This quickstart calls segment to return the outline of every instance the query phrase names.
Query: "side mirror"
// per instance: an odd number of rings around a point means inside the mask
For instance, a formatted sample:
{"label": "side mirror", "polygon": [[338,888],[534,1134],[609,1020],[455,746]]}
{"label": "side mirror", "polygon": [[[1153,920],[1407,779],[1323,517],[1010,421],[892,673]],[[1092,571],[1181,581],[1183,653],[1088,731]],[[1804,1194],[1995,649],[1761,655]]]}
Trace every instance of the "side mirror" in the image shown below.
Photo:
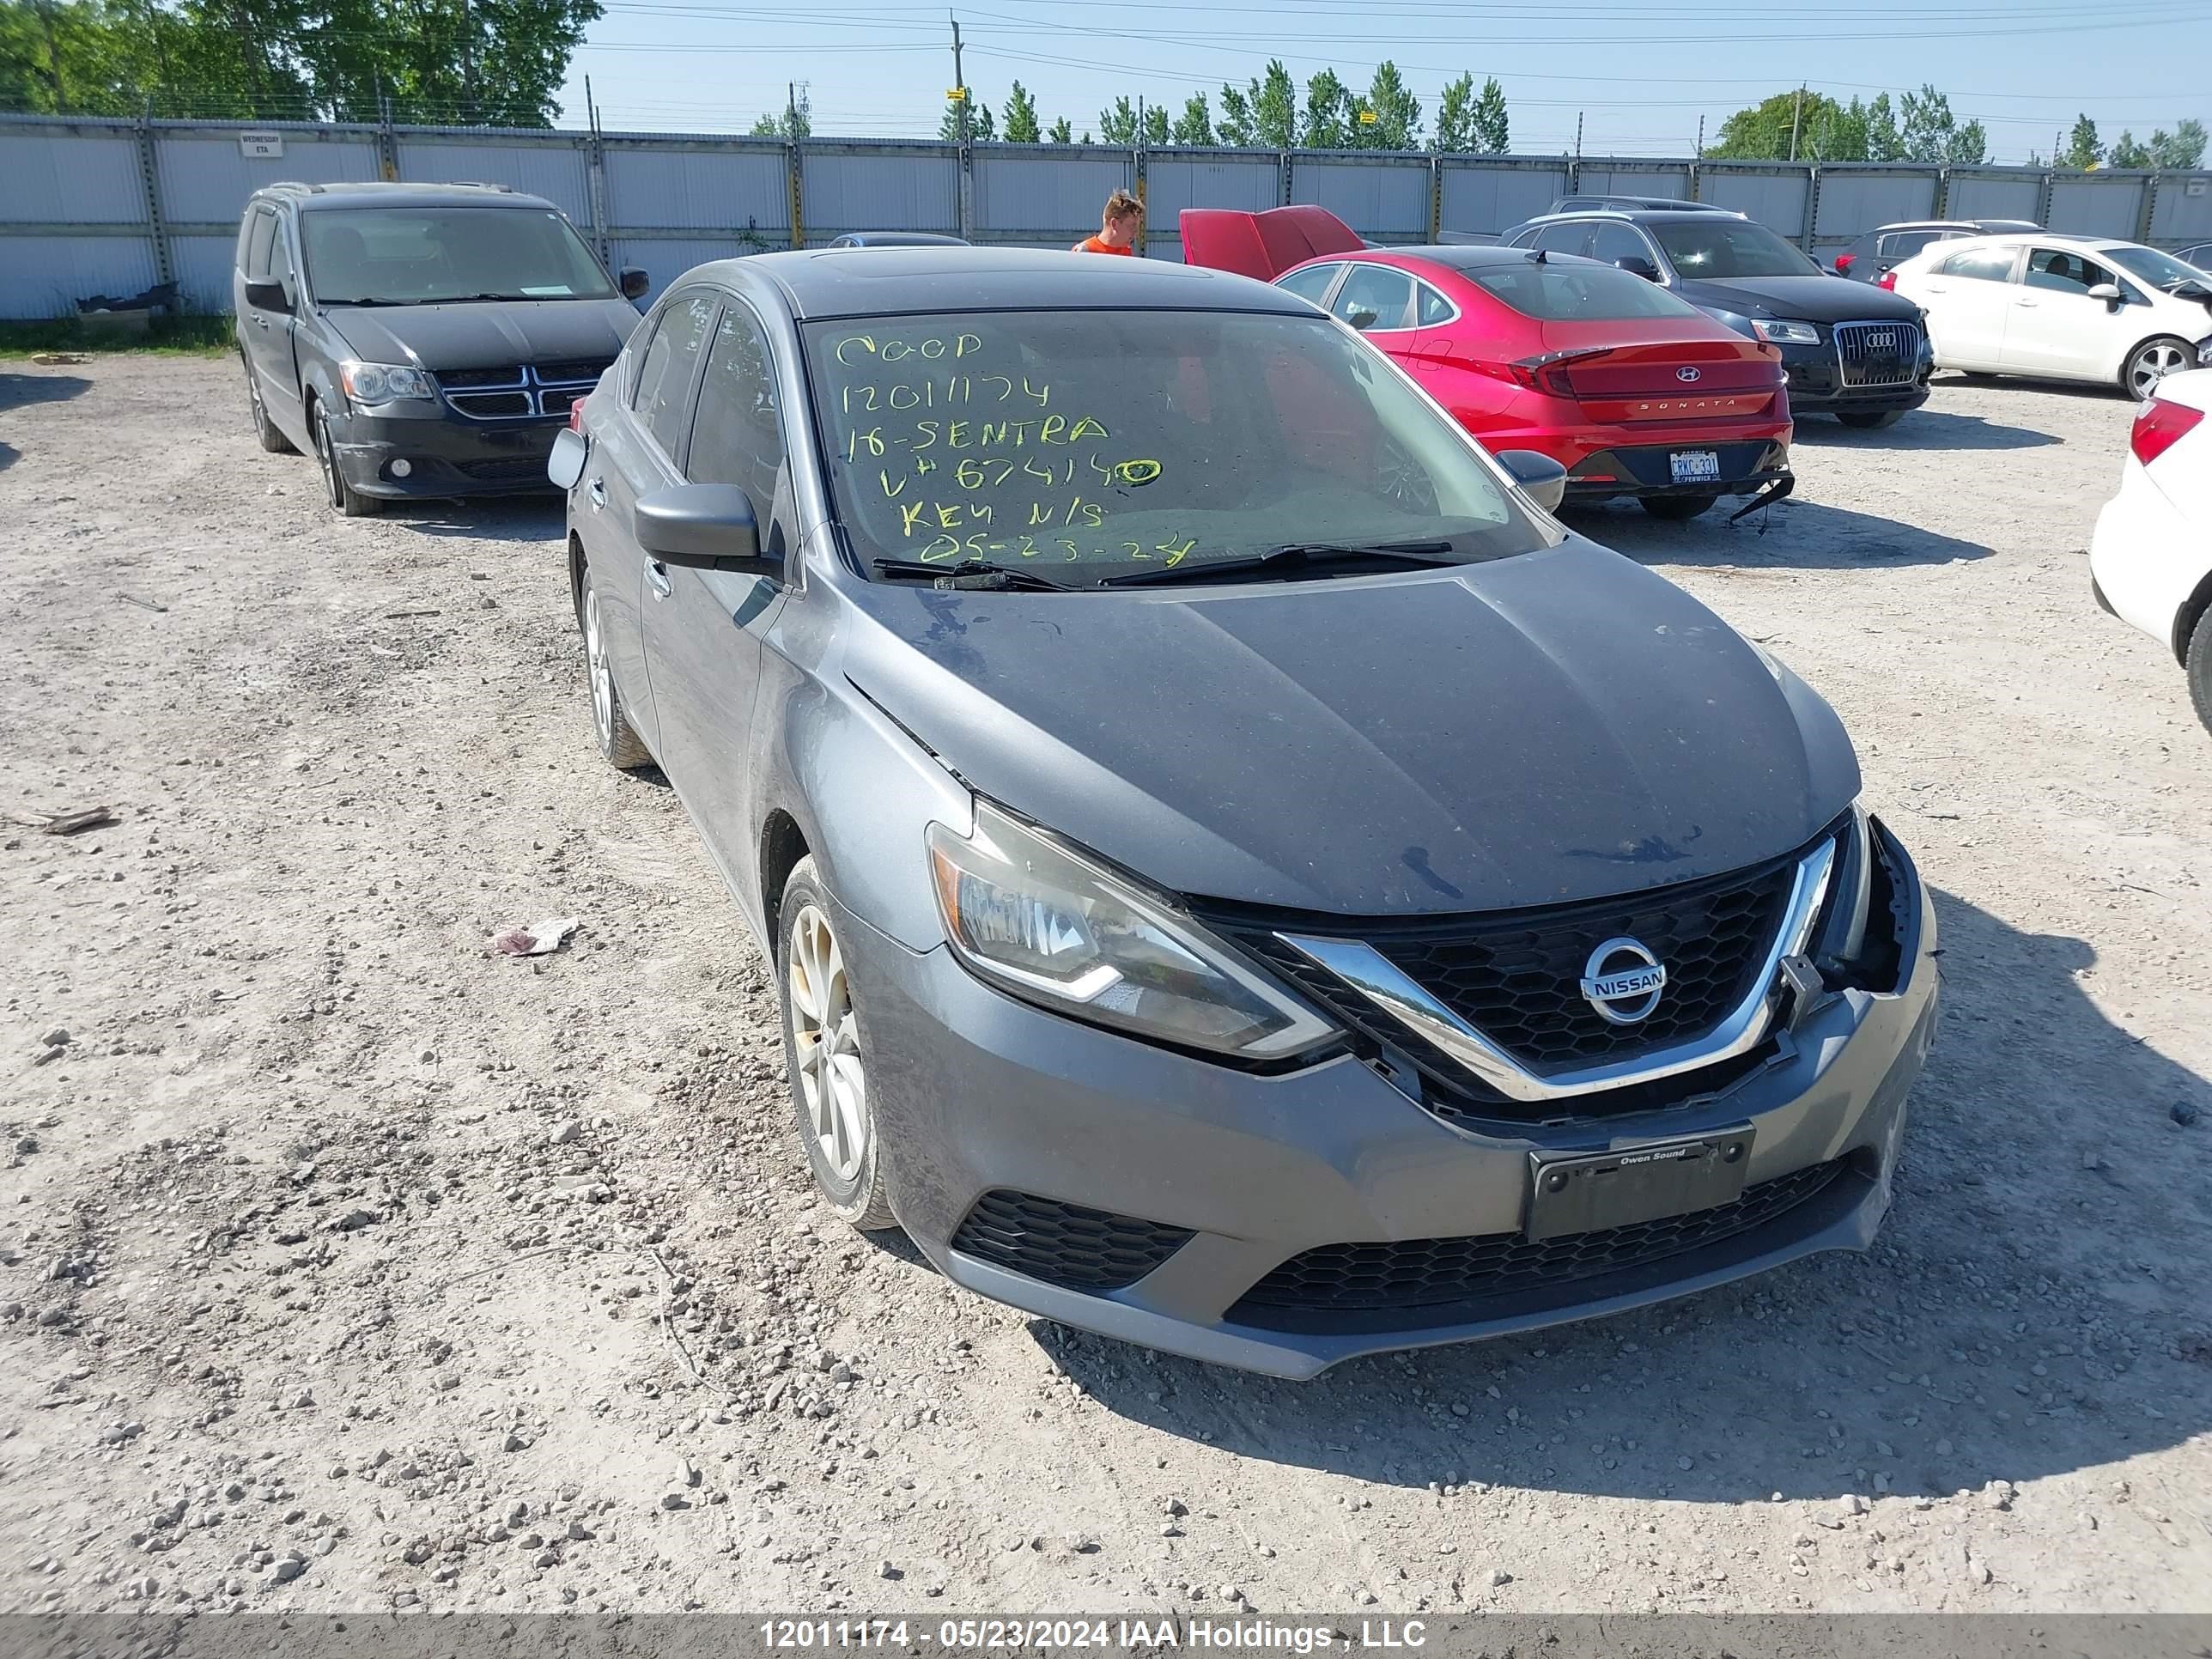
{"label": "side mirror", "polygon": [[1495,457],[1526,493],[1547,511],[1556,511],[1564,501],[1568,475],[1565,468],[1555,459],[1532,450],[1515,449],[1498,452]]}
{"label": "side mirror", "polygon": [[684,484],[654,491],[636,501],[634,527],[639,545],[648,556],[670,565],[773,577],[781,575],[781,560],[761,556],[756,514],[744,489],[727,484]]}
{"label": "side mirror", "polygon": [[246,303],[251,307],[257,310],[288,314],[293,312],[293,303],[283,285],[276,280],[256,280],[246,283],[245,289]]}
{"label": "side mirror", "polygon": [[583,434],[572,428],[564,428],[557,434],[548,459],[547,471],[550,480],[565,493],[572,489],[580,477],[588,456],[588,441]]}
{"label": "side mirror", "polygon": [[650,276],[645,270],[640,267],[626,266],[620,270],[617,276],[617,284],[619,291],[624,298],[634,301],[641,300],[650,289]]}
{"label": "side mirror", "polygon": [[1639,256],[1632,255],[1617,259],[1614,263],[1617,268],[1627,271],[1649,282],[1656,283],[1659,281],[1660,274],[1655,264],[1648,258]]}
{"label": "side mirror", "polygon": [[2108,307],[2116,307],[2123,302],[2124,296],[2121,290],[2115,283],[2105,283],[2090,287],[2087,291],[2087,297],[2105,302]]}

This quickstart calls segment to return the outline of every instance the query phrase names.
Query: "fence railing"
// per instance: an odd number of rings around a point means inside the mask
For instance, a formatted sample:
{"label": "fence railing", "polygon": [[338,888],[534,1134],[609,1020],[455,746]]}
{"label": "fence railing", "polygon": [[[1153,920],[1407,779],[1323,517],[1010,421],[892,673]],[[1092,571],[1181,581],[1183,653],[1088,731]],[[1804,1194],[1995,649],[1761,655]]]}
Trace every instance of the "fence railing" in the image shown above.
{"label": "fence railing", "polygon": [[2212,172],[2051,172],[2017,168],[1309,151],[951,143],[543,131],[0,117],[0,316],[62,316],[91,294],[130,295],[171,281],[191,310],[227,310],[236,224],[251,192],[275,181],[501,182],[558,204],[611,263],[642,265],[659,288],[703,260],[793,246],[819,246],[847,230],[893,228],[954,232],[981,243],[1066,246],[1096,228],[1099,204],[1116,187],[1141,191],[1150,209],[1146,254],[1180,259],[1176,211],[1186,205],[1255,209],[1295,201],[1322,204],[1378,244],[1426,243],[1443,231],[1496,234],[1570,193],[1640,194],[1708,201],[1744,212],[1815,253],[1837,248],[1874,225],[1923,217],[2006,217],[2172,246],[2212,240]]}

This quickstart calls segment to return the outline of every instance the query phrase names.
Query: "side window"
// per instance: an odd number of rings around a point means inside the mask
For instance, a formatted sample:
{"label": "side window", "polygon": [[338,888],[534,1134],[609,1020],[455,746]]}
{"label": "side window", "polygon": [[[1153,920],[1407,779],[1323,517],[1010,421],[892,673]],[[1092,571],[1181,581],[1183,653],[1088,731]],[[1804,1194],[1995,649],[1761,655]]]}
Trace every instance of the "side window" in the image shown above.
{"label": "side window", "polygon": [[1935,241],[1947,239],[1946,233],[1925,229],[1887,234],[1878,239],[1877,258],[1900,260],[1916,254]]}
{"label": "side window", "polygon": [[1652,251],[1639,231],[1626,224],[1606,223],[1596,227],[1589,256],[1610,264],[1623,259],[1640,260],[1656,268],[1656,262]]}
{"label": "side window", "polygon": [[276,216],[272,211],[257,209],[248,242],[246,272],[250,280],[262,280],[269,274],[270,252],[276,224]]}
{"label": "side window", "polygon": [[288,295],[296,295],[296,287],[294,278],[295,268],[288,240],[280,231],[274,238],[268,261],[268,277],[283,284]]}
{"label": "side window", "polygon": [[[1405,328],[1413,288],[1413,279],[1405,272],[1389,266],[1358,264],[1338,293],[1331,309],[1340,319],[1369,330],[1391,330]],[[1355,319],[1361,313],[1371,313],[1372,320],[1363,325]]]}
{"label": "side window", "polygon": [[731,484],[744,489],[751,501],[764,546],[769,541],[769,521],[775,510],[786,453],[773,366],[765,334],[756,318],[740,304],[725,303],[697,398],[686,468],[687,477],[695,483]]}
{"label": "side window", "polygon": [[1588,223],[1577,222],[1547,225],[1540,229],[1534,239],[1534,246],[1547,252],[1582,254],[1589,245],[1592,229]]}
{"label": "side window", "polygon": [[2001,283],[2009,279],[2015,258],[2015,250],[2008,247],[1970,250],[1950,256],[1940,267],[1942,274],[1950,276]]}
{"label": "side window", "polygon": [[1445,296],[1431,286],[1424,283],[1417,285],[1416,322],[1418,326],[1425,327],[1440,325],[1449,321],[1456,315],[1455,308]]}
{"label": "side window", "polygon": [[1336,264],[1325,264],[1303,268],[1279,280],[1275,285],[1316,305],[1322,304],[1323,297],[1343,268]]}
{"label": "side window", "polygon": [[2106,268],[2080,254],[2065,250],[2038,248],[2032,251],[2024,280],[2027,286],[2083,295],[2093,287],[2118,281]]}
{"label": "side window", "polygon": [[665,308],[643,360],[632,405],[638,416],[665,453],[673,458],[679,453],[684,413],[699,357],[715,316],[716,301],[708,295],[696,294],[674,300]]}

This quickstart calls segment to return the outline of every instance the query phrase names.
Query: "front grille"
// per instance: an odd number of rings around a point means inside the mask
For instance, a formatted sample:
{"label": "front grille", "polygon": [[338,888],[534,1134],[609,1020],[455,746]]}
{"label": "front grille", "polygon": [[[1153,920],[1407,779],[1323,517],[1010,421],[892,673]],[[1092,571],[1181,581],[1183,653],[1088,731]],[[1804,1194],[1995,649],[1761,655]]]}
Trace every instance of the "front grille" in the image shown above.
{"label": "front grille", "polygon": [[1693,1213],[1534,1242],[1516,1234],[1332,1245],[1310,1249],[1281,1264],[1244,1294],[1227,1316],[1230,1322],[1274,1328],[1285,1315],[1375,1313],[1464,1306],[1608,1274],[1681,1255],[1763,1226],[1814,1198],[1844,1173],[1850,1160],[1840,1158],[1756,1184],[1727,1204]]}
{"label": "front grille", "polygon": [[[1427,935],[1408,931],[1371,939],[1374,947],[1486,1036],[1539,1070],[1578,1069],[1702,1037],[1745,1000],[1778,928],[1795,874],[1793,864],[1767,870],[1751,879],[1650,892],[1517,921],[1510,916],[1460,925]],[[1619,1025],[1604,1020],[1583,997],[1579,985],[1594,949],[1620,936],[1640,940],[1666,969],[1667,981],[1656,1010],[1638,1024]]]}
{"label": "front grille", "polygon": [[1094,1292],[1125,1288],[1155,1270],[1194,1236],[1188,1230],[1013,1191],[994,1189],[978,1200],[951,1240],[951,1248],[997,1266],[1065,1289]]}
{"label": "front grille", "polygon": [[448,393],[448,402],[459,412],[479,418],[487,418],[531,415],[535,412],[531,394],[523,391],[514,392]]}
{"label": "front grille", "polygon": [[589,394],[609,364],[609,360],[586,359],[524,365],[441,371],[435,377],[454,410],[473,418],[488,419],[535,416],[566,417],[574,402]]}
{"label": "front grille", "polygon": [[1914,325],[1899,322],[1861,322],[1837,324],[1832,329],[1843,385],[1854,388],[1911,385],[1917,376],[1921,343],[1920,331]]}

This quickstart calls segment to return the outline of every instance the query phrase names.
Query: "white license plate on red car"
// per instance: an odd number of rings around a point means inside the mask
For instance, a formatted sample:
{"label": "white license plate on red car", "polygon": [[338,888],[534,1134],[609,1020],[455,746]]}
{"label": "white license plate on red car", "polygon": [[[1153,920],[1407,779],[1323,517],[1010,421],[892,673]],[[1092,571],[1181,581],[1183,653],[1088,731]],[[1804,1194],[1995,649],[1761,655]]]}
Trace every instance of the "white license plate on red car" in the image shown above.
{"label": "white license plate on red car", "polygon": [[1674,452],[1669,455],[1672,482],[1677,484],[1717,482],[1720,477],[1718,453],[1710,450]]}

